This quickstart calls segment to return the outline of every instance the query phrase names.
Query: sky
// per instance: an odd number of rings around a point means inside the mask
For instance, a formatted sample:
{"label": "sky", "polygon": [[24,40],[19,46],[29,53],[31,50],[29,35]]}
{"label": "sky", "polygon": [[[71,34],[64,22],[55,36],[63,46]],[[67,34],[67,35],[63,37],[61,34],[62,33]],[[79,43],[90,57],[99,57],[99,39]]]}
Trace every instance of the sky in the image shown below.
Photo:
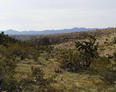
{"label": "sky", "polygon": [[0,0],[0,30],[4,30],[13,29],[20,31],[27,30],[40,30],[59,29],[66,29],[76,27],[98,28],[115,27],[116,27],[116,0]]}

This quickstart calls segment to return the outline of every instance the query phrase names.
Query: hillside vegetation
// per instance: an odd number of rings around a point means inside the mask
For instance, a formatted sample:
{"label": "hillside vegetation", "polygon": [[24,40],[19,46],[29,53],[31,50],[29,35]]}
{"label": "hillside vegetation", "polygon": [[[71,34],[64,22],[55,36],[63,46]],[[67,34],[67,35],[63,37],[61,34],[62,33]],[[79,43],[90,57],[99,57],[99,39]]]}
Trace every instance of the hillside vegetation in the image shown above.
{"label": "hillside vegetation", "polygon": [[64,34],[50,35],[39,37],[35,39],[27,40],[23,41],[17,40],[2,33],[0,35],[0,92],[116,92],[116,28],[111,28],[113,29],[108,29],[92,31],[84,32],[79,32]]}
{"label": "hillside vegetation", "polygon": [[43,43],[42,39],[43,40],[47,39],[50,45],[51,44],[57,44],[70,41],[77,40],[85,39],[85,38],[89,36],[87,35],[93,35],[99,38],[99,37],[103,37],[106,36],[107,37],[111,35],[116,34],[116,28],[112,28],[110,29],[96,30],[85,32],[76,32],[61,34],[50,35],[42,36],[37,36],[39,37],[35,36],[37,37],[32,39],[34,39],[34,42],[36,42],[40,44],[41,44],[41,40]]}

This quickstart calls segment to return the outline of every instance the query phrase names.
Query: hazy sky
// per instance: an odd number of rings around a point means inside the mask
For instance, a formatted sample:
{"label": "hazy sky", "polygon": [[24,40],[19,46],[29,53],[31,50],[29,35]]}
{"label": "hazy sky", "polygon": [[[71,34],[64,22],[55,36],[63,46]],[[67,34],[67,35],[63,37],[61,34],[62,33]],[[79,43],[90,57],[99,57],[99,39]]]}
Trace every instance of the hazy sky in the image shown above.
{"label": "hazy sky", "polygon": [[14,29],[19,30],[36,30],[55,29],[69,28],[76,27],[116,27],[116,0],[0,0],[0,30]]}

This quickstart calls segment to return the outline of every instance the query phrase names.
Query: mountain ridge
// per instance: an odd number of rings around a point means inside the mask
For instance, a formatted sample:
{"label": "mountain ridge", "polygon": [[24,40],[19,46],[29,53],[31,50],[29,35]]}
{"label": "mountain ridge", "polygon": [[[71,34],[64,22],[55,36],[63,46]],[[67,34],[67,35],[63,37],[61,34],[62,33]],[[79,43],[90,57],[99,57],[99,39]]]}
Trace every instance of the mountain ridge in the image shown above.
{"label": "mountain ridge", "polygon": [[54,30],[50,30],[36,31],[32,30],[28,31],[20,31],[22,32],[15,30],[11,29],[4,31],[0,31],[0,32],[4,32],[5,34],[12,35],[43,35],[56,34],[68,33],[75,32],[87,31],[98,30],[101,28],[81,28],[75,27],[71,29],[64,29]]}

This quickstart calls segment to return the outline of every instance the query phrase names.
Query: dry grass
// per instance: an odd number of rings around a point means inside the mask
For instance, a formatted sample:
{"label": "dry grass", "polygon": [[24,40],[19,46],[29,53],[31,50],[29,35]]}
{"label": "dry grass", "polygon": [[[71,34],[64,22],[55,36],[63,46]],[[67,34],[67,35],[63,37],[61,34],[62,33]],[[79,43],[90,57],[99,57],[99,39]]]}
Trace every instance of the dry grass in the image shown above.
{"label": "dry grass", "polygon": [[[88,72],[86,71],[75,73],[68,72],[62,69],[60,70],[63,72],[59,73],[56,73],[55,71],[56,69],[60,69],[59,65],[60,64],[54,61],[56,61],[54,57],[53,59],[52,57],[47,60],[45,59],[45,55],[39,57],[39,62],[42,64],[40,64],[37,62],[35,62],[32,60],[23,61],[19,63],[17,68],[17,72],[27,74],[25,73],[29,74],[31,72],[31,68],[32,66],[36,67],[37,66],[41,67],[44,71],[46,75],[46,77],[51,76],[57,74],[57,76],[55,80],[57,81],[56,83],[52,84],[53,87],[64,90],[64,92],[116,92],[116,82],[115,77],[112,76],[115,75],[110,73],[106,73],[103,71],[103,67],[105,70],[106,68],[109,69],[116,68],[116,66],[112,66],[116,64],[112,59],[111,63],[112,61],[112,64],[106,64],[104,61],[102,62],[98,60],[100,62],[93,62],[93,66],[91,67],[97,68],[95,69],[100,71],[91,71],[93,72],[88,71]],[[114,30],[110,33],[110,31],[106,30],[106,33],[101,36],[97,37],[97,41],[99,44],[99,52],[100,56],[107,56],[107,54],[112,55],[114,51],[115,48],[116,50],[116,44],[109,44],[111,43],[113,38],[116,37],[116,33],[114,33]],[[69,49],[74,49],[75,47],[74,41],[75,41],[77,40],[73,40],[73,41],[65,42],[64,42],[53,46],[56,48]],[[110,82],[111,80],[115,83],[113,84],[109,84],[109,80]],[[89,32],[87,33],[91,33],[93,32]],[[17,75],[18,77],[21,75]],[[108,35],[109,32],[110,34]],[[101,71],[102,69],[102,73]],[[24,74],[23,76],[25,76]],[[110,75],[110,79],[109,77]],[[112,79],[113,77],[113,80]]]}

